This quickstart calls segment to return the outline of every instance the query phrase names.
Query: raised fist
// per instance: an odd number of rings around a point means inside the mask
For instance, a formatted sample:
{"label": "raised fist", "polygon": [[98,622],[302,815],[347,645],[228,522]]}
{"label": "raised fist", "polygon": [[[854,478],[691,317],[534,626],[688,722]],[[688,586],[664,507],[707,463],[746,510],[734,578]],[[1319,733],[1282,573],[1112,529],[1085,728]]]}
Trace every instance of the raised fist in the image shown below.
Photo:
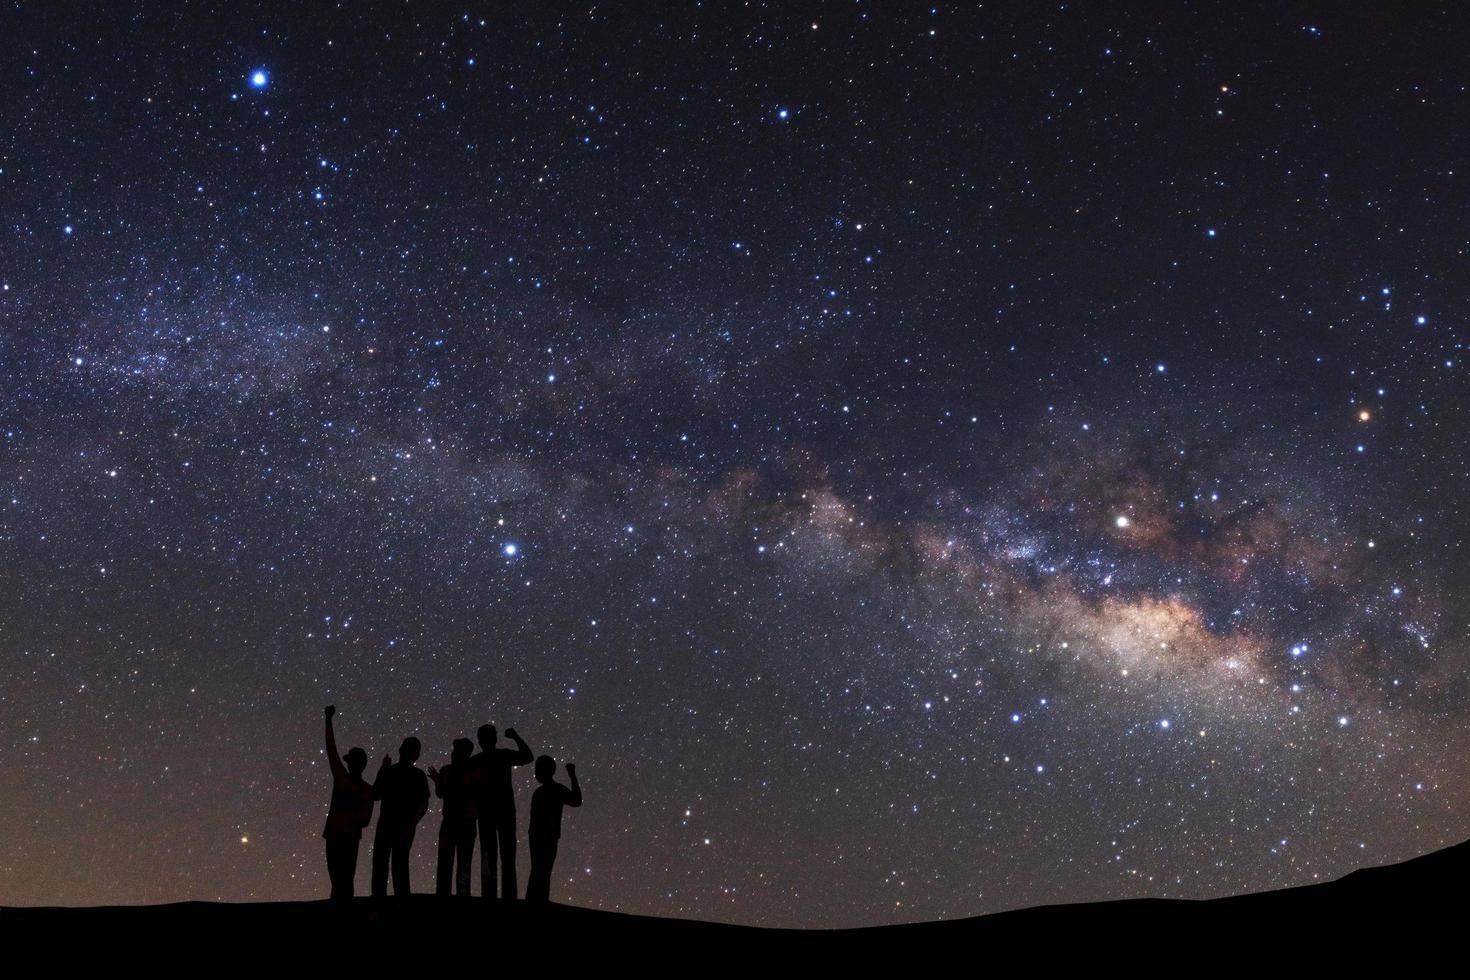
{"label": "raised fist", "polygon": [[334,705],[329,705],[324,708],[325,717],[329,720],[333,718],[336,710]]}

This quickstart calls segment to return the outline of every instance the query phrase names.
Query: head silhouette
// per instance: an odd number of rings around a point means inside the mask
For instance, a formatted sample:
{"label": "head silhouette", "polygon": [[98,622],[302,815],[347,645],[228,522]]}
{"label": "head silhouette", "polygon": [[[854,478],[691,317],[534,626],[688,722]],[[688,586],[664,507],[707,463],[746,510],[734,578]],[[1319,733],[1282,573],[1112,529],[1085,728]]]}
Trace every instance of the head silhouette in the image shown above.
{"label": "head silhouette", "polygon": [[479,744],[482,749],[487,751],[495,746],[497,739],[497,730],[495,726],[487,723],[479,727],[477,733],[477,737]]}
{"label": "head silhouette", "polygon": [[399,760],[402,763],[413,763],[420,757],[421,751],[421,745],[419,740],[415,737],[410,736],[404,739],[400,747]]}
{"label": "head silhouette", "polygon": [[554,777],[556,770],[556,764],[552,756],[546,755],[540,755],[535,762],[534,775],[537,780],[543,783],[550,782]]}
{"label": "head silhouette", "polygon": [[469,738],[460,738],[454,740],[452,744],[451,762],[460,763],[468,759],[472,754],[474,750],[474,744]]}
{"label": "head silhouette", "polygon": [[360,747],[353,747],[344,755],[343,760],[350,775],[354,777],[360,776],[367,766],[368,758],[365,750]]}

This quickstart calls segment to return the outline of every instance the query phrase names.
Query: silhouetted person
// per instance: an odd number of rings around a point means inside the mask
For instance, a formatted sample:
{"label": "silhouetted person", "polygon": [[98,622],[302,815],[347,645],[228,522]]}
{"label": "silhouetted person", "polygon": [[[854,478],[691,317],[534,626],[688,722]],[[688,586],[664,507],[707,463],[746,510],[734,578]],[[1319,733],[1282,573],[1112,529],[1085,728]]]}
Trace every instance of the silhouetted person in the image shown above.
{"label": "silhouetted person", "polygon": [[454,893],[466,898],[471,895],[472,860],[476,834],[477,809],[471,795],[471,781],[469,777],[469,762],[474,750],[474,743],[468,738],[454,739],[450,763],[440,771],[431,766],[427,770],[429,778],[434,782],[437,796],[443,800],[442,818],[439,832],[436,895],[449,896],[452,884]]}
{"label": "silhouetted person", "polygon": [[410,894],[409,875],[409,857],[417,823],[426,814],[429,798],[429,787],[425,774],[414,766],[422,749],[418,738],[408,737],[402,743],[397,765],[386,756],[373,785],[373,797],[381,802],[373,846],[372,893],[375,897],[386,897],[390,863],[395,897],[404,898]]}
{"label": "silhouetted person", "polygon": [[482,751],[471,759],[473,786],[478,812],[481,859],[482,895],[488,899],[496,896],[495,874],[497,842],[501,868],[501,898],[514,899],[517,894],[515,863],[515,805],[511,774],[513,768],[530,763],[533,758],[532,750],[513,729],[507,729],[505,735],[518,745],[514,750],[496,748],[497,730],[492,724],[485,724],[478,729],[477,736]]}
{"label": "silhouetted person", "polygon": [[362,778],[368,759],[365,750],[359,747],[350,748],[345,758],[339,757],[333,728],[334,706],[324,708],[325,718],[325,745],[333,780],[333,787],[326,824],[323,832],[332,900],[347,900],[353,897],[356,868],[362,830],[371,820],[374,798],[372,785]]}
{"label": "silhouetted person", "polygon": [[554,781],[556,765],[552,757],[543,755],[535,760],[535,777],[541,785],[534,791],[532,798],[528,835],[531,864],[526,894],[527,902],[548,903],[552,870],[558,848],[563,806],[581,807],[582,795],[576,775],[575,765],[568,763],[565,767],[570,783],[570,789]]}

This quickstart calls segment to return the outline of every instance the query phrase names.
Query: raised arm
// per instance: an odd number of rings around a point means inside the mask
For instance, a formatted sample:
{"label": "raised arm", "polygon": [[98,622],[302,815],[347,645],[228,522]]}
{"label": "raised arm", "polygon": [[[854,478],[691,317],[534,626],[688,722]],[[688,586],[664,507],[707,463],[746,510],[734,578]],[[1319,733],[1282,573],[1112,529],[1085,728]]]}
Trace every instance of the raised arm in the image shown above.
{"label": "raised arm", "polygon": [[325,745],[330,767],[336,784],[344,784],[347,780],[347,773],[339,755],[334,733],[333,720],[335,712],[335,706],[329,706],[324,708],[325,720]]}
{"label": "raised arm", "polygon": [[578,807],[582,806],[582,795],[576,773],[576,768],[574,764],[568,763],[565,767],[570,784],[570,791],[565,801],[567,806]]}
{"label": "raised arm", "polygon": [[508,728],[504,734],[517,745],[518,750],[512,758],[512,765],[519,766],[533,762],[534,756],[532,750],[520,735],[512,728]]}

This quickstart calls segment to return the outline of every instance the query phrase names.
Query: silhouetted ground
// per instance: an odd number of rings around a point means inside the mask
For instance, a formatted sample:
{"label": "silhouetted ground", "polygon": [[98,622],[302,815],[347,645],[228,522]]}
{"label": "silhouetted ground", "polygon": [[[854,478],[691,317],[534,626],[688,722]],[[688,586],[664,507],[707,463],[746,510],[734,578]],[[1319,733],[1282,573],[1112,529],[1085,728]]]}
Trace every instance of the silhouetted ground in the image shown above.
{"label": "silhouetted ground", "polygon": [[350,961],[419,961],[425,971],[480,962],[556,973],[555,962],[586,969],[639,963],[657,972],[720,973],[732,966],[821,969],[910,963],[914,969],[1071,968],[1124,967],[1155,976],[1232,967],[1275,971],[1286,966],[1362,966],[1391,962],[1400,969],[1431,958],[1454,957],[1440,968],[1458,973],[1466,906],[1459,889],[1470,868],[1470,841],[1405,863],[1361,870],[1331,883],[1207,901],[1139,900],[1031,908],[962,920],[851,930],[774,930],[613,913],[565,906],[488,908],[485,902],[417,896],[406,902],[357,899],[346,909],[321,902],[240,904],[193,903],[140,907],[0,909],[0,939],[8,950],[48,951],[55,965],[100,955],[119,961],[149,960],[196,975],[279,964],[283,969],[302,962]]}

